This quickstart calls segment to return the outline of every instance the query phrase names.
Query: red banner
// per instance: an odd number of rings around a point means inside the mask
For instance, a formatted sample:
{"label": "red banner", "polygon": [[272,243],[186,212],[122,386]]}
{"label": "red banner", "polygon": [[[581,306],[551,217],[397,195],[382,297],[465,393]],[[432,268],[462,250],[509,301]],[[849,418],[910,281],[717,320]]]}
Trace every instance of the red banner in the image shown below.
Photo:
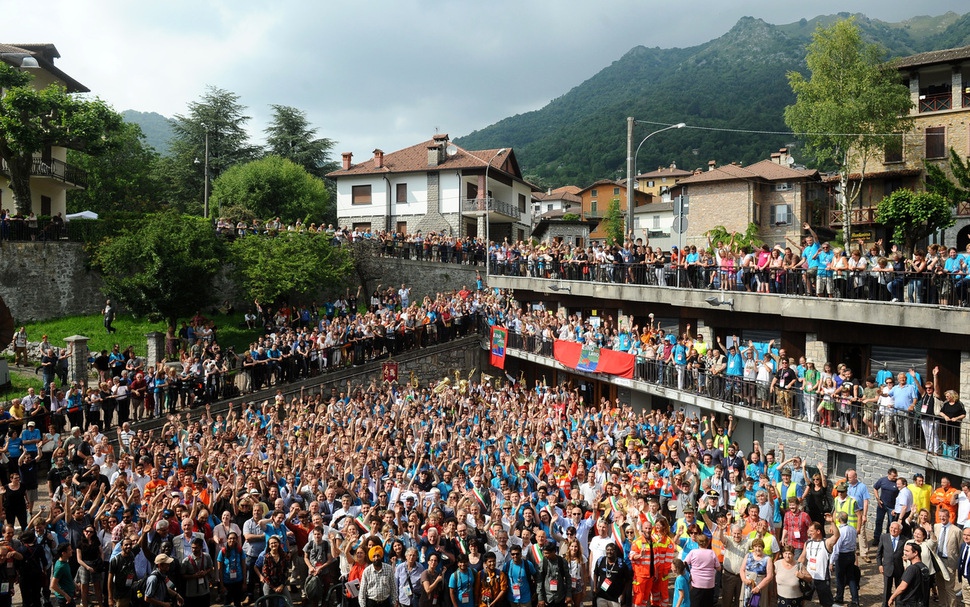
{"label": "red banner", "polygon": [[507,344],[507,329],[500,327],[492,327],[490,343],[490,364],[504,370]]}
{"label": "red banner", "polygon": [[632,380],[635,364],[635,355],[607,349],[601,349],[594,346],[585,346],[579,343],[556,340],[554,344],[554,356],[557,361],[569,368],[585,371],[614,375]]}
{"label": "red banner", "polygon": [[387,361],[382,364],[382,377],[384,382],[391,383],[396,383],[398,380],[398,372],[399,370],[398,363],[393,361]]}

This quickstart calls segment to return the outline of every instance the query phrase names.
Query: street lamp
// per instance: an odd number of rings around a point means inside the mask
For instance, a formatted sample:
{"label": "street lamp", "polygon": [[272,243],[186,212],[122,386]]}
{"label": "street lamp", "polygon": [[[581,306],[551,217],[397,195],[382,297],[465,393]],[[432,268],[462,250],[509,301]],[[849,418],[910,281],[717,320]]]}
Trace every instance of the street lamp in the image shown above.
{"label": "street lamp", "polygon": [[484,213],[486,229],[486,285],[487,279],[490,274],[490,222],[489,213],[491,205],[491,198],[489,194],[488,183],[488,175],[491,164],[498,156],[506,152],[507,148],[501,148],[490,158],[486,166],[484,183],[485,207]]}
{"label": "street lamp", "polygon": [[[204,155],[204,218],[208,219],[208,211],[209,207],[208,203],[209,193],[209,145],[208,128],[204,123],[200,123],[204,130],[204,143],[205,141]],[[195,158],[195,164],[199,164],[199,159]]]}
{"label": "street lamp", "polygon": [[652,132],[645,137],[636,148],[636,153],[635,155],[632,147],[633,139],[633,130],[635,122],[634,117],[628,117],[627,121],[628,125],[627,131],[627,181],[626,186],[628,209],[628,220],[627,233],[632,232],[634,224],[634,202],[633,179],[636,172],[636,157],[640,148],[648,139],[657,134],[668,130],[684,128],[686,124],[682,122],[665,127],[656,131]]}

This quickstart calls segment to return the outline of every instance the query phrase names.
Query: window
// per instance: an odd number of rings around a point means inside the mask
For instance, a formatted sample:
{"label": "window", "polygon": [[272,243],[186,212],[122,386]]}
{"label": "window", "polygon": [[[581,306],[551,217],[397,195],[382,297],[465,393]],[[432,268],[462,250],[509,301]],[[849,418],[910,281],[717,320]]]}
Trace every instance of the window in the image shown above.
{"label": "window", "polygon": [[591,190],[591,197],[596,198],[597,196],[597,188],[596,190],[595,188]]}
{"label": "window", "polygon": [[828,453],[826,470],[828,478],[841,478],[845,476],[847,469],[856,469],[856,456],[852,454],[841,453],[834,450],[829,450]]}
{"label": "window", "polygon": [[407,183],[400,183],[396,185],[396,203],[408,203],[407,187]]}
{"label": "window", "polygon": [[613,195],[615,195],[615,196],[620,194],[620,189],[619,187],[615,187],[613,190]]}
{"label": "window", "polygon": [[771,216],[770,220],[772,225],[776,226],[787,225],[791,225],[793,221],[792,212],[792,205],[786,204],[780,205],[771,205]]}
{"label": "window", "polygon": [[647,182],[647,187],[653,188],[654,187],[656,182],[652,180]]}
{"label": "window", "polygon": [[547,212],[551,212],[553,209],[554,205],[550,203],[551,204],[547,204]]}
{"label": "window", "polygon": [[371,204],[372,200],[371,193],[371,185],[357,185],[352,187],[352,204],[359,205]]}
{"label": "window", "polygon": [[591,201],[591,205],[590,210],[592,215],[595,216],[597,212],[597,202],[598,201],[595,200]]}
{"label": "window", "polygon": [[792,185],[789,181],[775,184],[775,191],[788,191],[792,189]]}
{"label": "window", "polygon": [[661,219],[659,215],[654,215],[652,219],[652,228],[655,230],[659,230],[661,226],[660,225],[660,219]]}
{"label": "window", "polygon": [[518,194],[518,208],[520,213],[526,212],[527,204],[527,200],[525,194]]}
{"label": "window", "polygon": [[888,137],[884,149],[884,162],[888,163],[903,162],[903,135],[900,133]]}
{"label": "window", "polygon": [[943,158],[946,156],[945,133],[945,127],[927,127],[925,133],[926,158]]}
{"label": "window", "polygon": [[354,224],[353,222],[352,227],[354,231],[365,232],[371,229],[371,222],[359,222]]}

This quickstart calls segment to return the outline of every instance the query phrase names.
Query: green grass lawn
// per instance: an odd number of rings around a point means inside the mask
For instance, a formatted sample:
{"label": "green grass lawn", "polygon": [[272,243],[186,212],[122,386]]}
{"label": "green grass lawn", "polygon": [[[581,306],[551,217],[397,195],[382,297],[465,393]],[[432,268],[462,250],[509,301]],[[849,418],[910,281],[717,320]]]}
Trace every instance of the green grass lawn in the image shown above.
{"label": "green grass lawn", "polygon": [[[51,344],[58,347],[66,347],[65,337],[80,335],[90,338],[88,346],[91,351],[110,350],[115,343],[119,344],[122,350],[132,345],[139,356],[145,356],[147,352],[147,333],[154,331],[165,333],[167,328],[164,322],[153,323],[144,318],[138,318],[125,314],[119,314],[113,324],[116,332],[110,335],[105,331],[102,315],[94,315],[66,317],[27,324],[26,327],[30,342],[40,341],[42,335],[47,334]],[[258,336],[260,332],[245,329],[242,312],[231,316],[221,314],[208,317],[216,322],[218,342],[224,349],[232,345],[238,352],[242,352]]]}

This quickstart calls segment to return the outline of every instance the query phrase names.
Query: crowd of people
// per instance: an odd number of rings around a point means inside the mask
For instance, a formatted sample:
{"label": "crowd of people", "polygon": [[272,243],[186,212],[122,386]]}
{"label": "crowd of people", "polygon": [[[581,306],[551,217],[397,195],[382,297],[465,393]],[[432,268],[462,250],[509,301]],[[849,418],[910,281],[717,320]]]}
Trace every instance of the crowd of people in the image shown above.
{"label": "crowd of people", "polygon": [[962,422],[968,413],[956,390],[943,388],[938,382],[939,368],[920,373],[916,368],[872,369],[868,376],[845,365],[800,356],[797,360],[776,342],[744,342],[736,336],[705,337],[702,332],[693,332],[688,324],[684,333],[660,327],[651,313],[643,327],[627,319],[582,317],[549,311],[540,303],[524,306],[507,296],[495,298],[484,310],[486,324],[509,329],[509,346],[552,357],[556,340],[576,342],[635,355],[634,379],[706,396],[740,406],[762,409],[822,426],[952,458],[960,457],[963,440]]}
{"label": "crowd of people", "polygon": [[[146,604],[239,605],[261,596],[278,595],[313,606],[338,599],[356,607],[400,607],[594,606],[800,605],[807,592],[815,592],[821,605],[858,601],[858,566],[876,556],[890,592],[900,599],[930,589],[914,582],[904,562],[919,563],[898,538],[909,538],[924,557],[945,544],[949,589],[937,584],[941,601],[951,607],[957,568],[968,565],[955,525],[970,524],[970,483],[958,490],[945,479],[934,489],[918,474],[911,484],[893,471],[868,486],[854,469],[837,480],[823,464],[783,445],[738,444],[734,417],[698,416],[670,409],[639,412],[617,402],[584,403],[576,387],[489,380],[484,381],[331,385],[236,405],[219,414],[209,406],[171,415],[158,433],[123,425],[115,440],[107,440],[98,424],[20,442],[20,457],[8,449],[1,491],[6,526],[0,548],[0,582],[19,589],[24,605],[109,603],[123,607],[143,592]],[[49,505],[39,506],[40,465],[48,466]],[[867,519],[876,515],[874,546],[867,541]]]}

